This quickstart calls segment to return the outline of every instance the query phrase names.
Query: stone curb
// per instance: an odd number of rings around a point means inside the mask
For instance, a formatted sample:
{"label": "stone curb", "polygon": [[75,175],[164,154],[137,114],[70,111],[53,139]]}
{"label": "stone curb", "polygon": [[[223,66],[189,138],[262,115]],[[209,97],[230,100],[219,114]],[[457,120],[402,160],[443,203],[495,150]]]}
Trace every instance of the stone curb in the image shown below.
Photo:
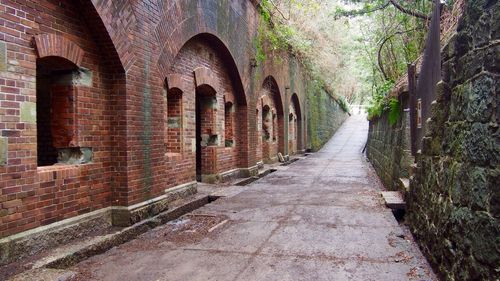
{"label": "stone curb", "polygon": [[129,241],[150,230],[166,223],[203,206],[215,200],[214,196],[206,195],[202,196],[189,201],[187,203],[167,211],[161,213],[153,217],[142,221],[113,234],[106,235],[94,240],[95,242],[85,245],[80,248],[49,259],[44,261],[39,261],[33,268],[47,268],[64,269],[74,265],[88,258],[105,252],[114,247]]}

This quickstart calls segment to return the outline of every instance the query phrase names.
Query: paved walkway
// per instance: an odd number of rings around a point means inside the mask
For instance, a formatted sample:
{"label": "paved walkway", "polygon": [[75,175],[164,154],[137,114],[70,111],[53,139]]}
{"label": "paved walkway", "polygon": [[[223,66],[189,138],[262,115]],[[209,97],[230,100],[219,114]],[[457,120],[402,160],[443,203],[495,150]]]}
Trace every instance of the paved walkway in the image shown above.
{"label": "paved walkway", "polygon": [[130,242],[81,263],[70,270],[78,271],[80,280],[311,280],[435,280],[429,267],[406,229],[398,224],[390,211],[384,207],[380,199],[378,181],[361,153],[367,134],[367,122],[363,117],[355,116],[349,119],[321,151],[285,167],[245,187],[237,187],[243,190],[234,196],[220,199],[176,221],[155,229]]}

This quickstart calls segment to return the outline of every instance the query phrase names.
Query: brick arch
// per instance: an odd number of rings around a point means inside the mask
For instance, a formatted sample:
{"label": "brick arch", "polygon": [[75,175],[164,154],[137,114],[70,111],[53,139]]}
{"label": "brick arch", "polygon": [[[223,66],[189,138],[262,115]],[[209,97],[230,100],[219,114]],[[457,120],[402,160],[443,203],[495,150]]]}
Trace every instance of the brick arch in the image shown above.
{"label": "brick arch", "polygon": [[273,95],[273,99],[276,106],[277,113],[280,115],[283,115],[283,101],[278,83],[277,83],[275,78],[271,74],[264,79],[264,80],[262,84],[262,89],[268,89]]}
{"label": "brick arch", "polygon": [[296,93],[293,93],[290,99],[290,104],[294,106],[298,119],[300,116],[300,118],[302,117],[300,103],[298,96]]}
{"label": "brick arch", "polygon": [[42,34],[34,36],[37,53],[39,58],[52,57],[60,57],[72,62],[72,63],[80,67],[84,56],[84,50],[72,41],[60,35],[54,34]]}
{"label": "brick arch", "polygon": [[175,57],[184,44],[192,38],[201,34],[208,34],[218,39],[234,60],[234,64],[239,75],[247,71],[247,67],[250,63],[250,58],[247,54],[247,50],[241,46],[243,42],[251,40],[250,35],[246,33],[242,34],[238,31],[240,27],[248,26],[247,17],[243,8],[242,10],[240,1],[210,1],[188,0],[174,0],[168,5],[161,5],[164,15],[157,24],[154,30],[161,54],[158,61],[158,68],[160,71],[167,72]]}
{"label": "brick arch", "polygon": [[297,151],[299,151],[303,149],[303,126],[302,113],[300,103],[300,101],[297,94],[293,93],[290,99],[290,106],[293,107],[295,112],[297,121],[296,134],[296,143]]}
{"label": "brick arch", "polygon": [[86,19],[89,24],[93,25],[96,30],[96,39],[102,42],[103,36],[113,44],[107,44],[103,46],[108,54],[113,57],[113,60],[119,59],[121,69],[127,70],[133,65],[136,59],[134,48],[133,40],[130,40],[129,35],[133,33],[133,29],[136,25],[137,21],[129,0],[113,1],[91,0],[79,0],[80,5],[87,16],[91,17]]}
{"label": "brick arch", "polygon": [[165,78],[166,88],[168,90],[172,90],[181,92],[185,92],[186,86],[185,80],[183,79],[182,75],[176,74],[170,74]]}
{"label": "brick arch", "polygon": [[199,67],[194,70],[194,74],[195,82],[196,87],[200,87],[205,88],[209,87],[212,88],[215,93],[219,92],[218,82],[216,81],[215,74],[209,69],[205,67]]}
{"label": "brick arch", "polygon": [[200,27],[201,32],[195,32],[178,35],[170,35],[175,38],[180,37],[184,39],[180,40],[175,40],[167,39],[157,63],[159,71],[163,73],[172,73],[171,67],[175,61],[176,56],[189,41],[198,40],[206,41],[210,45],[217,49],[219,53],[223,58],[235,90],[236,102],[240,105],[247,105],[247,99],[241,77],[241,73],[232,53],[229,48],[229,46],[222,38],[215,34],[208,31],[206,28]]}
{"label": "brick arch", "polygon": [[[196,180],[207,181],[221,173],[225,173],[240,168],[248,168],[248,134],[247,129],[248,117],[247,104],[242,82],[231,54],[223,42],[212,34],[201,33],[192,37],[182,44],[168,69],[163,69],[167,75],[183,75],[187,85],[186,96],[186,111],[196,113],[186,118],[186,140],[189,148],[195,145],[196,149],[189,151],[185,154],[186,169],[196,164],[196,169],[186,170],[186,174],[191,178],[196,170]],[[232,114],[227,118],[225,110],[225,101],[233,100]],[[226,119],[235,121],[236,125],[231,135],[226,129]],[[159,59],[159,66],[165,62]],[[159,71],[163,71],[160,66]]]}
{"label": "brick arch", "polygon": [[274,103],[274,107],[271,110],[272,114],[276,113],[277,120],[275,125],[276,127],[274,132],[276,136],[277,140],[277,152],[282,152],[280,153],[285,154],[285,121],[286,119],[284,115],[283,105],[283,101],[280,89],[278,84],[274,76],[270,75],[263,80],[262,87],[262,91],[268,91],[272,97],[266,95],[262,95],[267,97],[261,99],[264,106],[266,101],[269,104]]}
{"label": "brick arch", "polygon": [[226,59],[226,63],[230,68],[231,79],[235,82],[236,91],[243,96],[236,102],[246,105],[248,100],[247,96],[249,84],[245,84],[247,88],[244,87],[240,77],[245,77],[249,70],[250,58],[247,53],[247,49],[242,47],[245,41],[251,40],[250,34],[240,33],[241,28],[248,25],[245,9],[241,9],[241,3],[230,1],[173,0],[167,5],[160,5],[162,17],[157,23],[153,31],[157,40],[159,53],[157,67],[160,73],[169,73],[178,53],[186,43],[196,37],[203,37],[219,49]]}

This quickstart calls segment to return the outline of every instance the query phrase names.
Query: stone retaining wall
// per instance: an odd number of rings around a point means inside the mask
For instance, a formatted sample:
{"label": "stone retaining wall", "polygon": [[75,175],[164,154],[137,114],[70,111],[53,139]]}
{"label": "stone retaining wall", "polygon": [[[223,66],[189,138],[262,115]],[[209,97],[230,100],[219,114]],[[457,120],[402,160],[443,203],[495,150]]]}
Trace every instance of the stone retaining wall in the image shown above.
{"label": "stone retaining wall", "polygon": [[[500,1],[477,0],[467,2],[456,33],[442,50],[442,82],[438,83],[436,99],[432,106],[427,133],[423,140],[422,151],[416,156],[416,167],[410,183],[410,190],[406,195],[407,205],[407,221],[423,251],[437,271],[445,280],[497,280],[500,261],[500,187],[500,153],[498,120],[500,113],[498,89],[499,77]],[[397,168],[401,160],[398,153],[401,131],[398,126],[389,127],[383,118],[371,122],[368,155],[387,187],[391,188],[398,175]]]}
{"label": "stone retaining wall", "polygon": [[390,190],[397,190],[402,188],[399,178],[409,178],[409,168],[414,159],[411,155],[410,146],[409,115],[409,111],[402,109],[399,116],[397,123],[393,125],[389,124],[388,113],[384,113],[381,117],[370,121],[369,134],[366,150],[367,156],[386,188]]}
{"label": "stone retaining wall", "polygon": [[422,152],[418,159],[415,173],[408,198],[409,209],[408,218],[412,231],[417,237],[423,250],[441,274],[448,280],[495,280],[498,276],[500,260],[500,198],[500,153],[498,120],[500,107],[498,91],[499,77],[499,63],[500,5],[498,1],[477,0],[468,2],[457,29],[457,33],[443,50],[443,82],[438,85],[437,100],[433,105],[431,118],[428,122],[429,134],[424,138]]}

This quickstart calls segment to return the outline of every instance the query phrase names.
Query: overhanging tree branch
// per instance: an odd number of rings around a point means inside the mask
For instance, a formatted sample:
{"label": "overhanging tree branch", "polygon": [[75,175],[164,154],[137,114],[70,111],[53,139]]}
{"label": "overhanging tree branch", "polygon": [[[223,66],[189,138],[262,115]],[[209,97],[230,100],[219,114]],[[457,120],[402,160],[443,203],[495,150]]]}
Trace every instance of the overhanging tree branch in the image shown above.
{"label": "overhanging tree branch", "polygon": [[378,65],[381,72],[385,80],[389,80],[390,76],[389,78],[387,74],[385,71],[384,67],[382,63],[382,50],[385,44],[396,35],[401,35],[409,32],[413,32],[418,30],[420,29],[410,29],[412,30],[399,31],[385,37],[381,42],[378,49],[377,58]]}
{"label": "overhanging tree branch", "polygon": [[366,14],[381,10],[387,8],[390,4],[400,11],[406,14],[425,20],[429,20],[431,17],[419,11],[412,10],[403,6],[396,0],[388,0],[388,1],[378,6],[371,8],[365,8],[358,10],[347,11],[343,11],[333,17],[336,19],[343,17],[352,17]]}
{"label": "overhanging tree branch", "polygon": [[430,18],[429,16],[422,13],[418,11],[411,10],[402,6],[401,4],[396,1],[398,0],[389,0],[390,3],[396,8],[402,12],[409,15],[425,20],[429,20]]}
{"label": "overhanging tree branch", "polygon": [[338,19],[342,17],[353,17],[370,13],[377,11],[382,10],[388,7],[390,3],[389,2],[385,2],[385,3],[378,6],[374,7],[370,9],[366,8],[358,10],[344,11],[339,14],[334,16],[335,19]]}

